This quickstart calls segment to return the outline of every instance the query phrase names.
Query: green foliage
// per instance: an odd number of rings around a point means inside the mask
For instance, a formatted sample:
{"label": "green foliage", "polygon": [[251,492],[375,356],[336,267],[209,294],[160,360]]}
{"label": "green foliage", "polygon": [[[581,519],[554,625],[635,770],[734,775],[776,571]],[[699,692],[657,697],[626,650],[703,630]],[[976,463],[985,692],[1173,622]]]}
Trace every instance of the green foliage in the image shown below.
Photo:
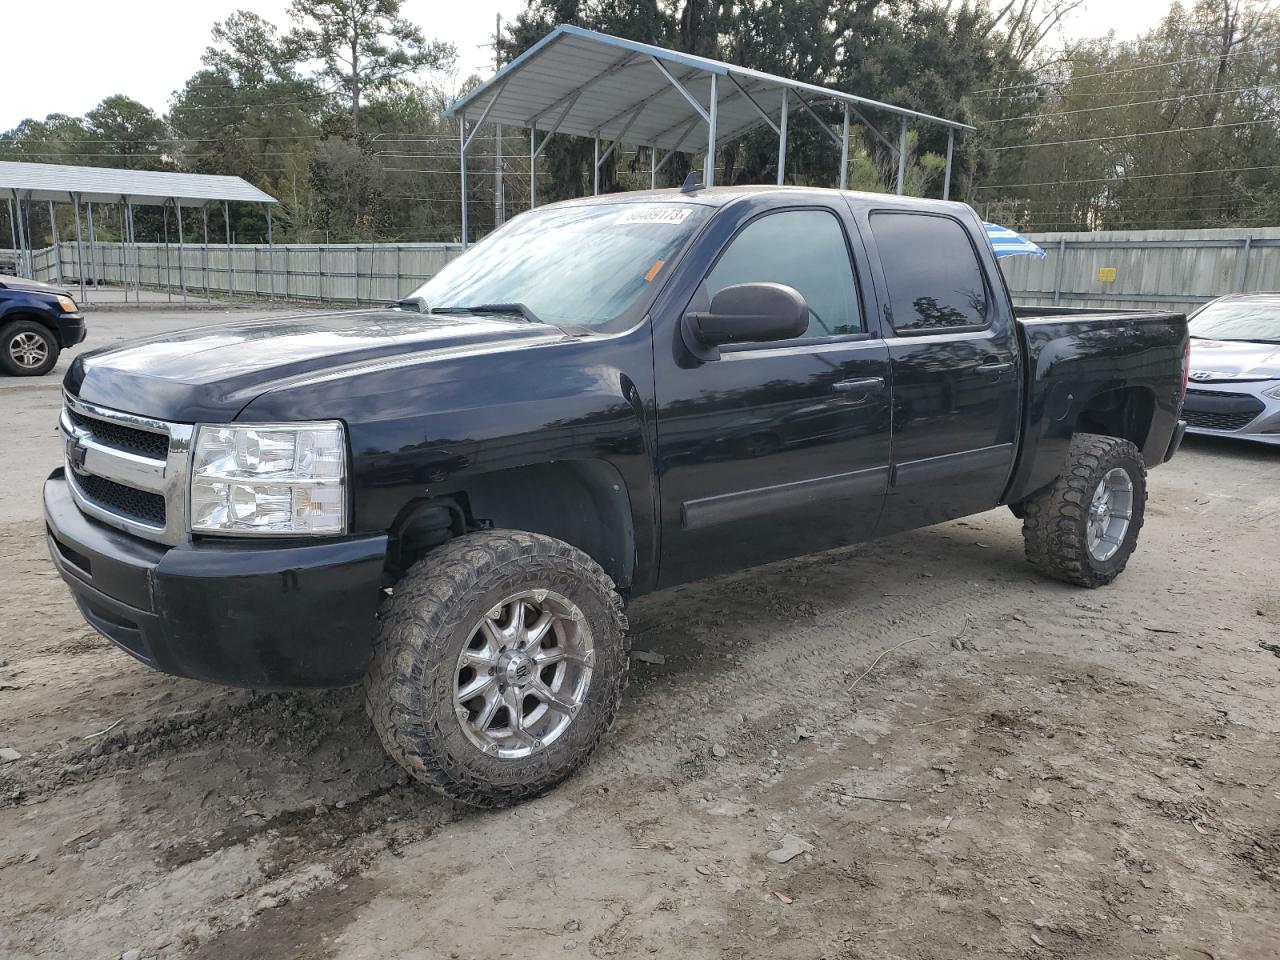
{"label": "green foliage", "polygon": [[399,15],[403,0],[293,0],[289,15],[299,24],[289,36],[287,47],[298,60],[315,61],[320,64],[319,76],[344,91],[349,99],[352,135],[359,135],[362,95],[386,92],[399,87],[408,76],[427,68],[435,68],[451,62],[455,55],[451,44],[427,41],[419,28]]}
{"label": "green foliage", "polygon": [[[1075,45],[1043,77],[1032,106],[1020,101],[998,125],[1004,137],[990,139],[1001,162],[976,195],[995,220],[1029,228],[1075,230],[1214,227],[1276,222],[1280,217],[1277,157],[1280,153],[1277,90],[1280,20],[1262,3],[1239,0],[1201,0],[1189,9],[1175,4],[1159,27],[1133,42],[1119,42],[1112,36]],[[993,98],[1011,95],[999,90],[988,93]]]}
{"label": "green foliage", "polygon": [[[1280,124],[1277,117],[1280,27],[1265,0],[1197,0],[1190,6],[1174,5],[1159,27],[1131,43],[1104,36],[1059,50],[1046,48],[1047,32],[1081,0],[1021,0],[1015,5],[973,0],[531,0],[502,33],[498,56],[509,61],[562,22],[729,61],[973,124],[979,131],[956,137],[952,196],[972,201],[987,218],[1026,229],[1084,229],[1246,225],[1280,220]],[[109,96],[82,118],[58,114],[27,120],[0,137],[0,158],[239,175],[279,198],[275,237],[303,241],[439,240],[459,238],[458,127],[442,113],[458,91],[441,89],[439,69],[454,61],[450,45],[428,39],[401,15],[401,0],[293,0],[288,30],[244,9],[216,25],[200,64],[162,117],[124,95]],[[853,119],[848,181],[852,189],[891,190],[897,174],[898,117],[870,109]],[[786,182],[831,187],[839,180],[839,149],[808,113],[792,104]],[[539,203],[590,193],[593,147],[589,139],[557,134],[539,160]],[[777,175],[777,137],[763,124],[717,152],[718,183],[773,183]],[[468,154],[471,236],[480,236],[495,224],[496,130],[489,124],[477,132]],[[947,143],[945,128],[909,124],[905,190],[914,195],[940,196]],[[507,129],[502,138],[506,209],[513,213],[528,206],[528,131]],[[623,144],[601,168],[602,191],[648,188],[649,152]],[[232,230],[243,241],[266,237],[263,210],[233,209]],[[680,154],[663,169],[659,186],[676,185],[702,162],[698,154]],[[139,211],[140,237],[158,236],[165,226],[160,210]],[[839,107],[817,105],[822,120],[834,129],[843,121]],[[188,238],[198,239],[199,217],[186,218]],[[32,231],[52,233],[37,208]],[[99,219],[100,232],[118,229],[108,212]]]}

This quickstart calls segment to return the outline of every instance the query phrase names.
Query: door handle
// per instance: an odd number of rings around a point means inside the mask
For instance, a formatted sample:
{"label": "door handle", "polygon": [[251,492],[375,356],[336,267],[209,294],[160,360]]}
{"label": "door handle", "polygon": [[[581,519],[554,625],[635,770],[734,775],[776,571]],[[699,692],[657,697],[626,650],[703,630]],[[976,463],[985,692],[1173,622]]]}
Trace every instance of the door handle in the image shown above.
{"label": "door handle", "polygon": [[1013,362],[987,362],[976,366],[975,372],[982,375],[997,376],[1013,369]]}
{"label": "door handle", "polygon": [[885,386],[885,379],[878,377],[853,379],[837,382],[832,386],[834,391],[840,393],[861,393],[866,394],[877,393],[883,390]]}

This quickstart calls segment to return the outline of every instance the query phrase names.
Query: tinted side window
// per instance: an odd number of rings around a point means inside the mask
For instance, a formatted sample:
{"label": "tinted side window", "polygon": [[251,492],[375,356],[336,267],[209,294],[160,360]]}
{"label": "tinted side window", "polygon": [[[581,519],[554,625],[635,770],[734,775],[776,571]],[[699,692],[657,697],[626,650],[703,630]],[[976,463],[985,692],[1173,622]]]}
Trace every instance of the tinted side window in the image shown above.
{"label": "tinted side window", "polygon": [[821,210],[796,210],[766,215],[748,224],[735,238],[708,275],[705,288],[709,297],[728,286],[748,282],[775,282],[789,285],[800,292],[810,308],[809,324],[805,337],[820,337],[863,332],[856,284],[843,230],[833,213]]}
{"label": "tinted side window", "polygon": [[892,213],[878,213],[871,216],[871,227],[887,283],[893,324],[898,332],[985,325],[987,309],[986,294],[982,271],[967,233],[959,223],[946,217]]}

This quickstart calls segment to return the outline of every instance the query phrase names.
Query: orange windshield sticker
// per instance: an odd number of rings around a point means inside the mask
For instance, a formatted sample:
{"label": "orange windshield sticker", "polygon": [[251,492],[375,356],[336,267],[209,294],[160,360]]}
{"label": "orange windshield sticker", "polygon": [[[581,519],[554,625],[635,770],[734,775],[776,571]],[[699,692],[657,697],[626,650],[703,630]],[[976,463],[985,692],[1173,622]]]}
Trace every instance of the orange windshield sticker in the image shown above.
{"label": "orange windshield sticker", "polygon": [[646,282],[651,282],[661,270],[665,264],[664,260],[658,258],[653,264],[644,277]]}

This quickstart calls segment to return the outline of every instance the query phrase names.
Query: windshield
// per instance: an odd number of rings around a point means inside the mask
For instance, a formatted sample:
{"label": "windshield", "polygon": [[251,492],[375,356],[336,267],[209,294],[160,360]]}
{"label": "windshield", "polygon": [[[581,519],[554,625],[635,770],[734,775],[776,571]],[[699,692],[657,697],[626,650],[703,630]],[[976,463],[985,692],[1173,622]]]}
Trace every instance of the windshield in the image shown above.
{"label": "windshield", "polygon": [[1280,343],[1280,301],[1227,301],[1206,306],[1189,322],[1190,335],[1197,338]]}
{"label": "windshield", "polygon": [[423,299],[431,310],[457,310],[488,305],[520,306],[541,321],[561,326],[602,328],[629,313],[655,281],[664,277],[672,259],[710,211],[706,207],[674,203],[634,202],[550,208],[521,215],[450,263],[412,295]]}

